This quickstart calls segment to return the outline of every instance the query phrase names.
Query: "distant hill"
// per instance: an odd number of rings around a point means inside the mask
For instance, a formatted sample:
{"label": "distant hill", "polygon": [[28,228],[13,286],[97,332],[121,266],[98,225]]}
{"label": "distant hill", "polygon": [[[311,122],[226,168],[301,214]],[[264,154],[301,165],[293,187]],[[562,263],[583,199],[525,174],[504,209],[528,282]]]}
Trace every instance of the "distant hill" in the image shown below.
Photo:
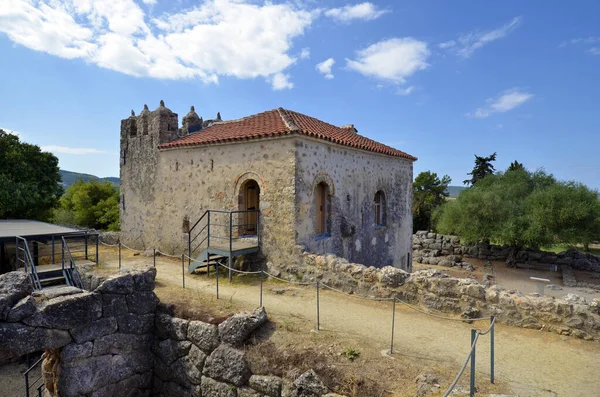
{"label": "distant hill", "polygon": [[100,178],[94,175],[73,172],[61,169],[59,172],[61,176],[62,181],[62,185],[65,189],[72,185],[76,181],[80,178],[87,182],[91,180],[108,181],[118,186],[120,183],[120,179],[117,177],[112,177]]}
{"label": "distant hill", "polygon": [[468,187],[462,186],[448,186],[448,189],[447,189],[450,198],[454,198],[458,197],[458,196],[462,190],[466,189]]}

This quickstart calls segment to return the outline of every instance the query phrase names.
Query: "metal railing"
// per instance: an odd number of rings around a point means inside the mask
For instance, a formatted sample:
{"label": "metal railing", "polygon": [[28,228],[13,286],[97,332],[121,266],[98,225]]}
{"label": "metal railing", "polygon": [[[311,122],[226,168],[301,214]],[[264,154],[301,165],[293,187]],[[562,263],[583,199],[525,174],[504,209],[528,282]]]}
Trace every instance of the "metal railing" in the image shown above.
{"label": "metal railing", "polygon": [[29,248],[28,241],[24,238],[16,235],[16,256],[17,264],[22,263],[25,270],[29,276],[33,287],[36,290],[41,290],[42,288]]}
{"label": "metal railing", "polygon": [[[249,237],[256,237],[258,247],[260,244],[260,210],[239,210],[235,211],[215,210],[206,210],[203,214],[188,231],[188,258],[192,258],[200,253],[205,249],[211,247],[211,240],[214,245],[216,239],[224,243],[230,252],[233,251],[234,242]],[[249,216],[249,214],[255,214],[257,221],[251,222],[243,219]],[[192,259],[188,259],[188,265],[191,264]]]}
{"label": "metal railing", "polygon": [[[70,278],[70,284],[79,288],[83,289],[83,284],[76,264],[71,253],[69,246],[66,241],[64,236],[60,239],[62,239],[62,269],[66,277]],[[67,259],[68,264],[68,268],[65,268],[65,259]]]}
{"label": "metal railing", "polygon": [[[25,392],[26,397],[29,397],[33,395],[37,395],[38,397],[42,397],[42,393],[45,388],[45,384],[43,382],[43,376],[40,372],[39,378],[38,376],[33,382],[30,382],[30,372],[34,369],[40,366],[41,362],[43,361],[44,357],[42,356],[32,365],[23,373],[25,385]],[[32,394],[32,388],[37,394]],[[42,383],[38,385],[38,381],[42,380]]]}

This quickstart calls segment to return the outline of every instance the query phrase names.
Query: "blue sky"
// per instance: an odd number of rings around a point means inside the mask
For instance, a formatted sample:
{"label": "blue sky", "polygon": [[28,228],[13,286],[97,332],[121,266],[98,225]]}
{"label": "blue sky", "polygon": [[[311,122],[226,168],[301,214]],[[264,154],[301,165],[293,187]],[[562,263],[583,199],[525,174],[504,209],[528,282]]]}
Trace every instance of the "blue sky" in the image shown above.
{"label": "blue sky", "polygon": [[531,170],[542,167],[561,179],[581,181],[594,188],[600,188],[599,128],[600,58],[600,3],[593,1],[371,1],[307,1],[271,2],[235,0],[179,1],[155,0],[102,0],[35,1],[7,0],[0,9],[0,127],[15,131],[24,139],[58,155],[61,168],[104,176],[118,176],[119,121],[146,104],[154,110],[161,99],[182,118],[192,104],[203,118],[213,118],[219,110],[225,120],[237,118],[282,106],[339,125],[353,123],[362,134],[417,156],[414,173],[427,170],[450,175],[454,185],[460,185],[473,165],[473,155],[498,154],[497,169],[505,169],[515,158]]}

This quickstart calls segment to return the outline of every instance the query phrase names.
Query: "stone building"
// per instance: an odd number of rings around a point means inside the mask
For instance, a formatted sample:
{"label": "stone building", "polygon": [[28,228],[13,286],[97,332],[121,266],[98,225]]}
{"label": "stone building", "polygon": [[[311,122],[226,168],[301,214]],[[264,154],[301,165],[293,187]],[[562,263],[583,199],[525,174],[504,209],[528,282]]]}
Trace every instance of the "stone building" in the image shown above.
{"label": "stone building", "polygon": [[[332,253],[353,262],[380,267],[391,265],[406,269],[410,267],[412,220],[411,204],[414,157],[360,135],[353,125],[338,127],[299,113],[279,108],[236,120],[223,121],[219,115],[214,120],[202,120],[192,108],[179,128],[177,114],[168,109],[162,101],[157,110],[149,111],[147,105],[138,116],[133,115],[121,121],[121,220],[122,242],[141,249],[157,247],[172,253],[198,253],[189,240],[213,245],[218,237],[214,234],[207,242],[193,233],[199,233],[198,220],[210,225],[208,234],[224,233],[228,238],[240,239],[259,235],[255,241],[266,261],[281,263],[291,260],[299,244],[312,251]],[[247,211],[230,215],[229,234],[227,230],[228,211]],[[213,212],[210,223],[203,217],[208,209]]]}

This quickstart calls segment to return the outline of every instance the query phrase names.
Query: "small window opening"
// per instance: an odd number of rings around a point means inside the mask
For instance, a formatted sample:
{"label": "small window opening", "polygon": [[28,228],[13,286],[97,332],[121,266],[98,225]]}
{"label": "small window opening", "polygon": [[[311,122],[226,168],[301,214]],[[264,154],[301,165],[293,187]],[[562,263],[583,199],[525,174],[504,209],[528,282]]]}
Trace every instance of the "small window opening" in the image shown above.
{"label": "small window opening", "polygon": [[317,235],[321,235],[329,232],[329,228],[328,223],[329,223],[328,214],[329,200],[328,191],[329,189],[327,183],[321,182],[316,186],[315,191],[315,198],[316,220],[316,226],[315,231]]}
{"label": "small window opening", "polygon": [[386,207],[385,196],[382,191],[378,191],[375,196],[374,204],[375,208],[375,224],[378,226],[385,226],[386,222]]}

